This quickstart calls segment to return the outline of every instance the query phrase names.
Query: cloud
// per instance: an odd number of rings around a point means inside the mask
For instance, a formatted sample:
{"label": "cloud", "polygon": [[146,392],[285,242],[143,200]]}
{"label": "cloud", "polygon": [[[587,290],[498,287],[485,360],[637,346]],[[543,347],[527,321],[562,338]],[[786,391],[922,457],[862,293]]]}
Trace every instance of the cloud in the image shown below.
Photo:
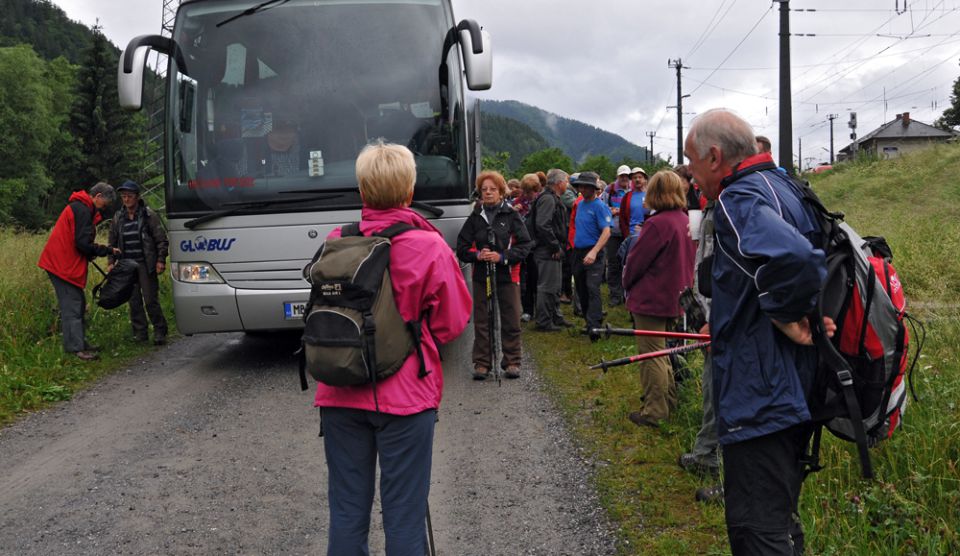
{"label": "cloud", "polygon": [[[681,58],[688,68],[683,71],[684,111],[698,113],[720,105],[736,110],[777,144],[779,113],[779,73],[778,13],[774,3],[686,0],[595,0],[591,2],[564,0],[452,0],[455,17],[474,19],[491,33],[494,52],[494,87],[474,95],[483,98],[516,100],[617,133],[638,144],[648,145],[647,131],[657,131],[655,149],[675,155],[676,115],[665,106],[676,105],[676,75],[666,60]],[[910,12],[898,16],[890,6],[871,0],[851,0],[825,5],[816,12],[791,12],[791,46],[794,137],[804,136],[804,150],[826,146],[829,134],[824,124],[826,114],[858,110],[862,135],[899,113],[910,109],[917,120],[932,122],[948,104],[951,85],[958,73],[956,62],[960,52],[960,7],[934,9],[917,2]],[[91,25],[99,17],[106,35],[122,47],[135,35],[160,31],[161,0],[57,0],[70,16]],[[694,114],[684,115],[685,129]],[[882,103],[886,87],[888,103]]]}

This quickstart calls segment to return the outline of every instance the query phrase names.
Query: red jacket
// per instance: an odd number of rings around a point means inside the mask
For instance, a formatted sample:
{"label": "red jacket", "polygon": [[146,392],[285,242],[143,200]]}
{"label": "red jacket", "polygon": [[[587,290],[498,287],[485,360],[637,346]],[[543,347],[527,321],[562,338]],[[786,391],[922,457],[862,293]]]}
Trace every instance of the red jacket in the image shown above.
{"label": "red jacket", "polygon": [[630,312],[655,317],[672,318],[680,315],[679,295],[681,291],[692,284],[695,255],[695,247],[688,234],[689,217],[682,209],[675,209],[655,213],[646,220],[640,234],[628,254],[623,271],[623,286],[627,293],[626,306]]}
{"label": "red jacket", "polygon": [[103,219],[95,207],[92,199],[86,191],[76,191],[69,197],[69,203],[61,213],[42,252],[38,263],[39,267],[80,288],[85,288],[87,279],[88,261],[98,256],[104,256],[110,251],[108,247],[94,244],[96,225]]}
{"label": "red jacket", "polygon": [[574,248],[574,242],[576,230],[576,217],[579,203],[583,200],[583,196],[578,196],[574,201],[571,210],[570,220],[568,228],[567,244],[567,248],[571,250]]}

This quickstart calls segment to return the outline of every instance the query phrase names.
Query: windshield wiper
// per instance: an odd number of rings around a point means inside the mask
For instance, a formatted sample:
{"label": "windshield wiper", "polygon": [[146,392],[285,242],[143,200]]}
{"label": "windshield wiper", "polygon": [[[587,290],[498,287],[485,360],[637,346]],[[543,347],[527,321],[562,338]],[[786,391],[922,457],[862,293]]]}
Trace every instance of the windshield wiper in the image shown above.
{"label": "windshield wiper", "polygon": [[216,24],[218,28],[240,18],[258,13],[283,4],[290,0],[268,0],[247,9]]}
{"label": "windshield wiper", "polygon": [[221,209],[188,221],[184,223],[185,227],[191,230],[204,223],[237,213],[247,209],[264,207],[281,204],[292,204],[317,201],[331,199],[341,197],[343,194],[325,194],[323,195],[315,195],[306,197],[275,199],[256,201],[241,201],[225,203],[221,204]]}
{"label": "windshield wiper", "polygon": [[[430,214],[436,218],[440,218],[444,213],[443,209],[422,201],[416,201],[416,200],[411,203],[410,207],[422,210]],[[348,189],[325,189],[287,190],[279,191],[278,194],[296,194],[329,192],[333,191],[356,192],[357,188],[352,188]]]}

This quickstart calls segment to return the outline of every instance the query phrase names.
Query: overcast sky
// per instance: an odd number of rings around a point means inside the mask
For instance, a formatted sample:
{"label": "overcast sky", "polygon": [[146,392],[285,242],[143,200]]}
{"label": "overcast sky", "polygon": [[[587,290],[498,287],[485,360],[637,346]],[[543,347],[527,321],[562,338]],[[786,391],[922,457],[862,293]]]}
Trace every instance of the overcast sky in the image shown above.
{"label": "overcast sky", "polygon": [[[667,59],[683,59],[683,81],[685,130],[696,113],[722,106],[736,110],[777,147],[779,112],[778,60],[779,4],[756,0],[452,0],[457,19],[473,18],[491,33],[494,52],[494,87],[480,98],[517,100],[612,131],[639,145],[649,146],[648,132],[655,132],[654,151],[676,158],[676,110],[666,108],[676,104],[676,74]],[[904,111],[914,119],[931,124],[949,103],[952,84],[960,73],[960,0],[793,0],[790,4],[794,156],[798,155],[797,139],[802,137],[804,164],[828,159],[829,131],[828,114],[838,114],[834,127],[836,151],[849,143],[848,113],[857,111],[860,137]],[[163,0],[53,0],[72,18],[91,25],[98,19],[106,35],[122,48],[135,35],[159,32]]]}

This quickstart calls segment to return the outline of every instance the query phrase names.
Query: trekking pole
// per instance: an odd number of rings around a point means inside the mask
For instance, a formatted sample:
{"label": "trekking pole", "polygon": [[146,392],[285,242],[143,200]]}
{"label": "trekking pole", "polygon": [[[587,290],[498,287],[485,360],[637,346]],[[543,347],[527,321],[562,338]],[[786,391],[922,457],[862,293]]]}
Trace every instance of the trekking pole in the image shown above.
{"label": "trekking pole", "polygon": [[[490,349],[491,369],[499,387],[501,384],[501,371],[500,362],[497,356],[499,337],[498,331],[499,327],[499,310],[496,274],[496,263],[488,260],[487,265],[487,291],[488,313],[488,322],[490,341]],[[492,226],[488,230],[488,243],[491,248],[495,247],[495,237]]]}
{"label": "trekking pole", "polygon": [[436,556],[436,551],[433,531],[432,526],[432,522],[429,505],[429,503],[427,500],[426,511],[426,521],[428,533],[428,544],[429,556]]}
{"label": "trekking pole", "polygon": [[613,328],[608,324],[602,328],[593,328],[586,331],[587,334],[600,334],[608,338],[613,335],[628,336],[643,336],[697,340],[710,340],[710,336],[706,334],[688,333],[667,331],[647,330],[629,329]]}
{"label": "trekking pole", "polygon": [[693,351],[710,346],[710,341],[706,341],[652,352],[617,359],[610,361],[606,361],[602,359],[600,363],[589,367],[591,369],[602,369],[605,373],[609,367],[619,366],[655,358],[665,356]]}

